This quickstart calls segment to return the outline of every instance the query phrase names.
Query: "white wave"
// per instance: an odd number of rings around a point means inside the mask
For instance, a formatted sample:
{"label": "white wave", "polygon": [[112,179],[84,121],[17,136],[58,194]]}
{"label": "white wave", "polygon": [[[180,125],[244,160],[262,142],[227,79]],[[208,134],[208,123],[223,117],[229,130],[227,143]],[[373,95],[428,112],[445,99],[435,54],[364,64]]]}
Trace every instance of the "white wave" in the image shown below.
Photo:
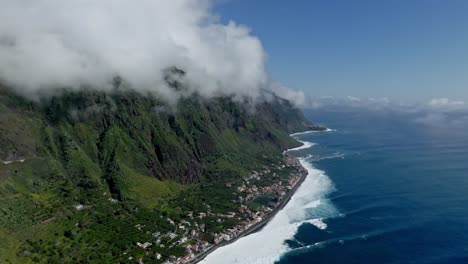
{"label": "white wave", "polygon": [[324,223],[322,218],[317,218],[319,219],[314,219],[307,221],[309,223],[313,225],[322,230],[325,230],[327,228],[327,224],[325,222]]}
{"label": "white wave", "polygon": [[325,128],[327,129],[325,130],[313,130],[301,132],[291,134],[291,136],[296,136],[301,135],[314,133],[331,132],[336,131],[336,129]]}
{"label": "white wave", "polygon": [[315,157],[314,156],[306,157],[307,160],[313,162],[315,162],[328,159],[344,158],[345,156],[345,154],[343,153],[335,153],[335,154],[327,156]]}
{"label": "white wave", "polygon": [[[321,229],[328,228],[321,218],[309,219],[305,207],[322,206],[325,204],[331,206],[331,203],[322,203],[323,197],[333,189],[333,185],[330,179],[326,176],[324,172],[313,167],[311,163],[302,158],[299,162],[307,169],[308,173],[307,177],[288,203],[261,231],[242,238],[229,245],[219,248],[205,258],[201,263],[210,264],[226,263],[231,264],[239,263],[246,264],[260,264],[273,263],[278,260],[282,255],[290,250],[285,241],[293,238],[300,226],[305,223],[309,223]],[[335,209],[327,211],[337,211]]]}
{"label": "white wave", "polygon": [[284,154],[291,151],[296,151],[310,148],[318,144],[306,141],[302,141],[297,139],[295,140],[299,142],[303,144],[302,145],[298,147],[293,148],[283,151],[283,155]]}
{"label": "white wave", "polygon": [[296,151],[310,148],[311,147],[316,145],[316,143],[308,142],[306,141],[296,140],[302,143],[304,145],[302,145],[298,147],[289,149],[283,152],[286,153],[284,152]]}
{"label": "white wave", "polygon": [[315,208],[321,204],[321,200],[320,199],[318,200],[312,201],[304,206],[304,207],[302,208],[307,209]]}

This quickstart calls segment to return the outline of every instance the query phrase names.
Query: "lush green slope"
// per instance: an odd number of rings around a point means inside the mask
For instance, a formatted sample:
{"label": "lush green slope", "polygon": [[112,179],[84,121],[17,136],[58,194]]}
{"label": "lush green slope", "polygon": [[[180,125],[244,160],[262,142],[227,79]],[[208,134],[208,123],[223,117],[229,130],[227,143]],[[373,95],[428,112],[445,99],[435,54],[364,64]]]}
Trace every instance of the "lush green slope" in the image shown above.
{"label": "lush green slope", "polygon": [[0,86],[0,238],[0,263],[22,263],[33,262],[53,263],[74,262],[119,262],[123,251],[147,234],[136,234],[132,228],[137,223],[145,223],[163,231],[168,226],[163,217],[179,218],[206,203],[211,205],[214,211],[231,207],[229,194],[221,193],[217,201],[211,199],[224,183],[239,179],[251,170],[279,159],[282,150],[298,143],[288,136],[291,132],[316,128],[305,120],[301,113],[288,102],[276,97],[267,102],[255,104],[240,103],[228,98],[205,99],[194,96],[183,98],[175,105],[168,105],[151,96],[143,96],[130,91],[117,91],[106,93],[93,91],[69,92],[37,102],[20,97]]}

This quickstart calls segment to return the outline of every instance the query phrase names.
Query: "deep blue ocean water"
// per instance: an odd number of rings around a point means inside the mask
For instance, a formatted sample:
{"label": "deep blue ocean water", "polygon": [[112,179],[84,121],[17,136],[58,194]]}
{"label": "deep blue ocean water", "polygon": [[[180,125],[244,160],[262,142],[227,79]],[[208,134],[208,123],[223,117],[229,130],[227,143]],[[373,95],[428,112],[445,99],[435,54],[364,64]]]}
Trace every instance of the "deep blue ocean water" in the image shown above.
{"label": "deep blue ocean water", "polygon": [[363,111],[341,112],[307,111],[306,117],[337,130],[333,132],[298,135],[297,139],[318,143],[311,148],[298,151],[295,155],[304,157],[332,180],[333,187],[325,192],[320,204],[308,211],[308,218],[322,218],[328,228],[322,230],[307,222],[300,226],[295,236],[287,241],[291,250],[280,258],[279,264],[296,263],[468,263],[468,124],[457,123],[456,127],[418,123],[414,116],[389,112],[367,112]]}

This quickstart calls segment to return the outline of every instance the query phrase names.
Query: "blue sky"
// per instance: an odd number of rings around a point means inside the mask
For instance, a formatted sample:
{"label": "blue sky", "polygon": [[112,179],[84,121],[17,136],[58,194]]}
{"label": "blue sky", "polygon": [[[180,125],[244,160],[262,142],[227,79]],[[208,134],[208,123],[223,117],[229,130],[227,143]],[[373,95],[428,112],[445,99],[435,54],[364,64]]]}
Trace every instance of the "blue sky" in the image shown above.
{"label": "blue sky", "polygon": [[468,1],[461,0],[290,0],[219,0],[215,10],[225,22],[233,20],[240,24],[245,24],[260,38],[268,54],[268,70],[273,79],[295,89],[300,89],[313,96],[335,96],[382,97],[412,100],[427,100],[440,97],[462,100],[468,100]]}

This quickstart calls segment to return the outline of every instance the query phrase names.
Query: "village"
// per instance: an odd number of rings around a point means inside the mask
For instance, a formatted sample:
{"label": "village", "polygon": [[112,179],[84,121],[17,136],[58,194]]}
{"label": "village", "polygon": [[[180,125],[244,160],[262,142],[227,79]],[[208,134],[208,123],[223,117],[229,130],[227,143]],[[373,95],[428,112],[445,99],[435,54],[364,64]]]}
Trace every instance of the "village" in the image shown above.
{"label": "village", "polygon": [[[152,241],[137,242],[136,246],[146,251],[145,257],[136,259],[129,255],[128,260],[138,263],[145,263],[145,259],[152,263],[156,262],[167,264],[173,263],[178,264],[195,263],[201,260],[203,256],[217,248],[251,232],[258,227],[266,223],[276,212],[282,208],[306,175],[306,171],[301,165],[297,158],[285,154],[283,161],[274,167],[275,171],[293,168],[292,172],[282,179],[276,172],[272,172],[272,168],[265,168],[259,172],[255,171],[244,177],[241,185],[235,186],[231,183],[226,183],[226,188],[234,188],[239,195],[235,202],[238,206],[237,210],[224,213],[213,213],[209,209],[205,212],[188,212],[186,220],[177,222],[169,218],[165,219],[175,230],[164,233],[156,231],[152,234]],[[217,223],[222,223],[230,219],[235,219],[239,224],[231,228],[227,228],[219,232],[207,234],[213,238],[207,241],[206,226],[204,222],[205,218],[215,218]],[[158,252],[166,248],[173,248],[182,246],[185,250],[185,256],[164,256]],[[275,196],[269,202],[260,206],[255,210],[250,205],[256,198],[265,195]],[[135,225],[136,230],[142,230],[143,225]],[[268,182],[268,185],[260,186],[260,183]],[[264,177],[268,177],[268,181],[262,181]]]}

